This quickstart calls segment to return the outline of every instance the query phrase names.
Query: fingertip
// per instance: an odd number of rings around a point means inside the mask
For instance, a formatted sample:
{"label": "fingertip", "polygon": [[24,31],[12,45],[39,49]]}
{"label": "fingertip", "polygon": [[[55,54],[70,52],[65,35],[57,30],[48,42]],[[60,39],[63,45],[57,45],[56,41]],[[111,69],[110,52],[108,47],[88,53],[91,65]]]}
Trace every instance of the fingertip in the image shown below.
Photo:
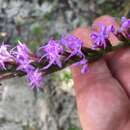
{"label": "fingertip", "polygon": [[95,25],[96,26],[98,24],[103,24],[107,26],[112,25],[115,27],[119,26],[118,25],[118,24],[115,18],[111,16],[107,15],[102,15],[104,16],[101,16],[96,19],[95,20],[92,25],[93,29]]}

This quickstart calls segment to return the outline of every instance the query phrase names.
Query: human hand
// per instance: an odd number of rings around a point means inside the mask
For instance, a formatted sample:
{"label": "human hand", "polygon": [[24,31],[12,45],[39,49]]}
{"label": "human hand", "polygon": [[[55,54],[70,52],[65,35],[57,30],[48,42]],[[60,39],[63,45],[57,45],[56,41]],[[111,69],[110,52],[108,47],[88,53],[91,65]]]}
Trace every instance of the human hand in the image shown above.
{"label": "human hand", "polygon": [[[80,71],[79,67],[72,67],[72,72],[74,80],[75,86],[77,105],[80,119],[83,130],[130,130],[130,48],[124,48],[126,49],[121,49],[116,52],[110,54],[106,56],[102,59],[92,64],[90,64],[89,68],[89,72],[85,74],[81,74]],[[72,33],[78,37],[86,43],[85,47],[86,46],[90,46],[91,42],[89,37],[90,29],[88,28],[78,28]],[[98,23],[100,22],[106,25],[111,25],[118,26],[116,22],[112,17],[108,16],[102,16],[97,19],[94,23]],[[119,41],[113,36],[111,36],[110,40],[111,38],[112,43],[116,43]]]}

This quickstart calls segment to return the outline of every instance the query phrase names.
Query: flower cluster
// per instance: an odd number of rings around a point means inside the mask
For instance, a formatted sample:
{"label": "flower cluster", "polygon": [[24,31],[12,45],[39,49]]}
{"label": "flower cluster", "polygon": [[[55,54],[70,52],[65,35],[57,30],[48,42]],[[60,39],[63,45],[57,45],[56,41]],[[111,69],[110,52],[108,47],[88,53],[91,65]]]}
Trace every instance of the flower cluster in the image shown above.
{"label": "flower cluster", "polygon": [[83,42],[79,39],[73,35],[69,35],[62,37],[60,41],[63,46],[65,47],[68,52],[70,52],[70,54],[67,58],[67,60],[72,57],[72,56],[77,55],[81,57],[83,56],[83,53],[81,51],[81,47],[83,46]]}
{"label": "flower cluster", "polygon": [[24,72],[28,75],[26,75],[27,79],[29,82],[29,84],[32,88],[37,87],[37,88],[41,87],[42,81],[43,77],[42,79],[42,74],[39,69],[34,67],[31,63],[32,63],[32,58],[31,60],[30,55],[32,55],[32,53],[29,49],[26,44],[22,43],[19,40],[19,44],[14,48],[10,51],[10,52],[14,58],[17,65],[18,65],[17,70],[19,70]]}
{"label": "flower cluster", "polygon": [[58,65],[61,69],[62,65],[61,60],[61,54],[63,54],[63,48],[59,42],[60,41],[57,41],[52,39],[50,40],[49,40],[47,45],[44,46],[44,44],[41,48],[39,48],[43,50],[44,54],[41,58],[40,60],[44,58],[45,56],[48,61],[48,65],[43,68],[45,69],[49,68],[52,64]]}
{"label": "flower cluster", "polygon": [[114,33],[115,30],[113,26],[112,25],[108,26],[106,26],[102,24],[99,26],[100,28],[98,32],[94,32],[91,34],[91,38],[94,43],[92,47],[93,49],[100,48],[106,48],[107,46],[110,42],[108,39],[109,39],[109,37],[110,33]]}
{"label": "flower cluster", "polygon": [[[60,70],[62,68],[64,63],[69,61],[76,57],[80,58],[78,59],[80,60],[76,61],[76,65],[80,65],[81,67],[81,73],[84,73],[88,71],[88,65],[89,59],[85,58],[89,56],[89,52],[84,52],[82,51],[83,47],[83,41],[81,40],[77,37],[69,34],[70,35],[62,36],[60,40],[51,39],[46,43],[48,44],[43,44],[38,50],[39,54],[40,52],[40,56],[37,54],[33,54],[26,44],[19,41],[17,46],[11,50],[9,45],[2,44],[0,47],[0,69],[5,70],[9,67],[5,64],[7,63],[11,63],[15,64],[16,68],[16,71],[21,71],[25,73],[28,81],[31,88],[39,88],[42,86],[43,80],[44,71],[50,69],[53,65],[59,67]],[[91,50],[94,52],[96,48],[96,50],[104,49],[105,50],[111,44],[109,38],[111,33],[113,33],[118,39],[122,41],[126,39],[130,39],[130,20],[129,20],[124,17],[122,17],[120,26],[119,27],[117,31],[115,31],[115,29],[113,25],[107,26],[101,23],[99,26],[99,30],[97,31],[93,31],[90,36],[93,43]],[[42,63],[44,62],[45,63],[42,67],[37,65]],[[63,55],[65,54],[69,54],[67,56]],[[36,57],[36,60],[35,58],[33,59],[32,57]]]}

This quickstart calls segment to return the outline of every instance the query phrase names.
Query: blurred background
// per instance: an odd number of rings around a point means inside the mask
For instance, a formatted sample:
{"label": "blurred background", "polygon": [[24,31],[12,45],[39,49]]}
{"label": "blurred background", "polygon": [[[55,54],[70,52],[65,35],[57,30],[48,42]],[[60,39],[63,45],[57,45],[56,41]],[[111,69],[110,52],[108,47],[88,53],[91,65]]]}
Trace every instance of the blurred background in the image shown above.
{"label": "blurred background", "polygon": [[[24,42],[34,51],[43,43],[45,43],[49,37],[59,38],[63,34],[65,34],[80,26],[91,25],[93,20],[97,17],[106,14],[108,14],[118,18],[122,16],[130,17],[130,0],[0,0],[0,42],[4,42],[15,46],[18,40]],[[43,91],[37,92],[30,90],[26,82],[24,77],[20,78],[9,79],[2,82],[0,88],[0,130],[82,130],[80,126],[79,118],[77,112],[73,82],[71,72],[69,68],[67,68],[59,72],[46,76]]]}

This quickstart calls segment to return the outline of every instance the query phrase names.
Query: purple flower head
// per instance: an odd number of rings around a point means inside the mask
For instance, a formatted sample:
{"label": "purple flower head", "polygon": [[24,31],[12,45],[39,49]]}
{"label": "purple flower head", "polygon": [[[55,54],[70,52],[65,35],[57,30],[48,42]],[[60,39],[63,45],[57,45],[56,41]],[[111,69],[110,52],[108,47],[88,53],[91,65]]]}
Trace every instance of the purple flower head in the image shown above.
{"label": "purple flower head", "polygon": [[[19,41],[19,43],[13,50],[12,48],[12,53],[15,57],[17,63],[23,63],[25,60],[25,62],[29,61],[30,63],[30,57],[29,57],[31,53],[31,52],[27,46],[26,44],[22,43]],[[17,51],[15,49],[16,47]]]}
{"label": "purple flower head", "polygon": [[29,82],[29,86],[33,87],[32,88],[32,89],[37,88],[38,89],[42,87],[43,79],[42,73],[38,70],[40,69],[36,69],[27,73],[27,81]]}
{"label": "purple flower head", "polygon": [[90,36],[93,42],[94,43],[92,47],[93,49],[100,48],[106,48],[108,44],[109,40],[108,41],[110,33],[113,33],[115,30],[113,26],[112,25],[108,26],[106,26],[102,24],[100,24],[99,28],[100,26],[100,28],[98,32],[92,32]]}
{"label": "purple flower head", "polygon": [[63,52],[63,48],[59,43],[58,41],[51,39],[49,40],[47,45],[41,47],[40,49],[42,49],[45,54],[41,57],[42,60],[45,56],[48,60],[48,65],[47,65],[42,69],[47,69],[48,68],[53,64],[59,66],[61,69],[62,65],[61,60],[61,55]]}
{"label": "purple flower head", "polygon": [[125,17],[122,17],[121,20],[121,24],[118,30],[119,33],[121,33],[125,34],[126,37],[130,38],[130,20]]}
{"label": "purple flower head", "polygon": [[83,43],[80,39],[73,35],[68,35],[61,38],[61,43],[64,47],[65,45],[65,47],[67,50],[67,51],[71,53],[67,59],[67,60],[71,57],[75,55],[77,55],[81,57],[83,57],[83,53],[81,52],[81,48],[83,45]]}
{"label": "purple flower head", "polygon": [[5,45],[3,43],[0,47],[0,68],[5,69],[6,69],[5,64],[5,62],[9,62],[14,60],[13,57],[8,50],[9,45]]}
{"label": "purple flower head", "polygon": [[74,64],[77,65],[81,65],[82,66],[81,71],[82,74],[86,73],[87,71],[88,73],[88,61],[87,60],[83,58],[84,59],[82,59],[78,62]]}
{"label": "purple flower head", "polygon": [[30,54],[32,54],[30,50],[29,49],[26,44],[24,44],[19,41],[19,44],[15,47],[17,48],[13,48],[11,52],[13,56],[14,55],[16,62],[18,65],[17,70],[19,70],[27,73],[34,70],[35,68],[29,63],[31,63]]}

